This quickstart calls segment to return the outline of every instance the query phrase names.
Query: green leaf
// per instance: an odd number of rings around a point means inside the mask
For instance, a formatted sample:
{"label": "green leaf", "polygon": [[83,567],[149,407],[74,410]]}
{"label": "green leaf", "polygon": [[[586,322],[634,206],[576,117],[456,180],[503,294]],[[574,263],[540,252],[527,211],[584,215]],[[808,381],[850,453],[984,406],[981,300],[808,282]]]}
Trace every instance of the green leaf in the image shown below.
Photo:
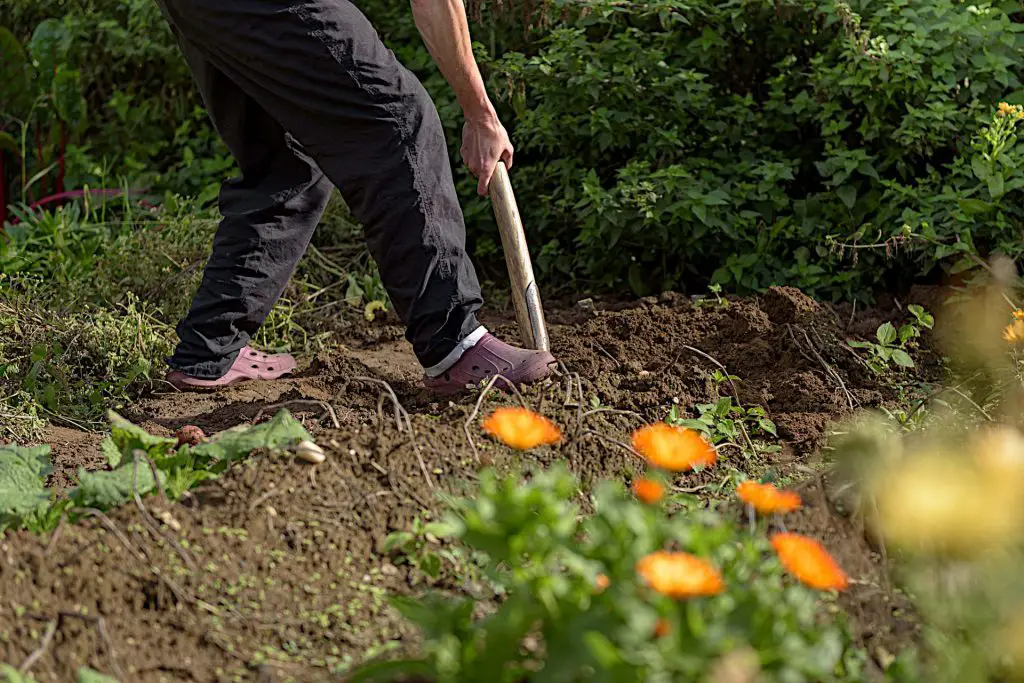
{"label": "green leaf", "polygon": [[988,179],[989,173],[989,167],[987,163],[980,155],[977,155],[972,158],[971,165],[973,173],[980,181],[984,182]]}
{"label": "green leaf", "polygon": [[313,439],[299,421],[293,417],[287,409],[282,409],[272,419],[258,425],[243,425],[216,434],[207,442],[189,448],[188,453],[211,462],[224,461],[229,462],[245,457],[257,449],[275,450],[288,448],[304,440]]}
{"label": "green leaf", "polygon": [[440,558],[434,553],[425,553],[420,560],[418,564],[419,569],[431,578],[435,579],[441,574],[441,565]]}
{"label": "green leaf", "polygon": [[62,64],[56,68],[53,83],[54,107],[59,117],[66,123],[75,129],[79,129],[85,124],[86,106],[80,83],[80,72]]}
{"label": "green leaf", "polygon": [[844,185],[836,190],[836,194],[843,203],[848,209],[852,209],[856,203],[857,193],[857,188],[852,185]]}
{"label": "green leaf", "polygon": [[168,453],[177,443],[176,439],[161,437],[149,434],[146,430],[133,424],[111,410],[108,414],[108,419],[111,424],[111,438],[116,446],[120,449],[123,454],[127,454],[136,449],[143,450],[152,458],[162,457]]}
{"label": "green leaf", "polygon": [[[28,58],[21,44],[11,31],[0,25],[0,62],[3,66],[3,78],[0,82],[0,112],[12,115],[23,119],[31,108],[34,97],[28,70]],[[17,152],[17,146],[13,151]]]}
{"label": "green leaf", "polygon": [[433,669],[424,659],[399,659],[372,663],[361,667],[345,677],[346,683],[391,683],[403,676],[411,679],[420,678],[427,680],[436,680],[436,674]]}
{"label": "green leaf", "polygon": [[401,548],[412,541],[414,537],[412,533],[405,531],[392,532],[387,536],[382,544],[382,551],[388,553],[396,549]]}
{"label": "green leaf", "polygon": [[0,447],[0,519],[8,518],[23,519],[42,512],[50,504],[50,493],[45,486],[45,479],[52,471],[49,446],[22,447],[12,445]]}
{"label": "green leaf", "polygon": [[906,352],[901,349],[893,349],[891,357],[896,364],[902,367],[909,368],[914,367],[914,363],[910,356]]}
{"label": "green leaf", "polygon": [[68,50],[70,46],[70,38],[62,21],[54,18],[43,20],[37,27],[27,46],[27,50],[38,69],[40,78],[45,88],[50,83],[58,66],[66,60]]}
{"label": "green leaf", "polygon": [[900,327],[899,332],[899,338],[902,344],[919,335],[917,328],[910,324],[905,324]]}
{"label": "green leaf", "polygon": [[876,332],[876,336],[880,344],[884,346],[892,344],[897,338],[897,332],[895,327],[891,323],[887,322],[879,326]]}
{"label": "green leaf", "polygon": [[1001,172],[995,171],[988,179],[988,190],[993,199],[997,199],[1002,197],[1004,193],[1004,178]]}
{"label": "green leaf", "polygon": [[777,428],[774,422],[770,420],[765,418],[760,418],[758,422],[759,427],[764,431],[774,436],[777,436]]}
{"label": "green leaf", "polygon": [[606,669],[613,669],[622,662],[622,658],[614,644],[605,636],[601,633],[596,631],[587,631],[583,636],[583,640],[590,652],[601,666]]}
{"label": "green leaf", "polygon": [[708,424],[699,420],[691,419],[680,419],[672,422],[672,425],[696,431],[704,432],[708,431]]}
{"label": "green leaf", "polygon": [[0,662],[0,683],[35,683],[35,679],[28,675],[23,674],[16,668],[7,664]]}
{"label": "green leaf", "polygon": [[101,443],[101,450],[105,457],[109,466],[116,469],[123,459],[123,453],[117,446],[114,441],[109,435]]}
{"label": "green leaf", "polygon": [[[132,500],[136,489],[141,497],[157,487],[150,464],[139,460],[136,468],[135,462],[128,462],[116,469],[109,471],[88,472],[80,468],[78,476],[80,485],[70,493],[70,497],[78,506],[105,509],[115,508]],[[166,482],[166,476],[164,472],[157,470],[161,485]]]}
{"label": "green leaf", "polygon": [[77,671],[77,679],[78,683],[118,683],[117,679],[98,672],[92,669],[82,666]]}

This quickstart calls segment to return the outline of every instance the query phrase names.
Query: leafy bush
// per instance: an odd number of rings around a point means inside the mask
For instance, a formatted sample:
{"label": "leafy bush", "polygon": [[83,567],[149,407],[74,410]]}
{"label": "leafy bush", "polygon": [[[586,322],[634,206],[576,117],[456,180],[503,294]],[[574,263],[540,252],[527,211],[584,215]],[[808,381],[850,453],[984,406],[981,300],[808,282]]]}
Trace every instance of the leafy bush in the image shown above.
{"label": "leafy bush", "polygon": [[[999,251],[1018,257],[1023,179],[1013,117],[994,114],[997,102],[1022,103],[1019,7],[1014,3],[963,4],[954,0],[754,1],[731,3],[680,0],[559,2],[529,5],[532,19],[547,21],[525,32],[521,21],[500,23],[496,10],[475,28],[477,49],[518,149],[515,187],[545,282],[643,293],[713,280],[734,290],[756,290],[770,284],[793,284],[822,297],[870,299],[872,290],[973,268],[966,254]],[[71,41],[67,63],[81,72],[89,113],[89,130],[68,153],[77,180],[94,182],[125,173],[142,184],[210,198],[231,164],[203,116],[186,68],[159,14],[148,0],[91,0],[81,3],[0,0],[18,38],[26,41],[43,18],[56,16]],[[430,62],[406,6],[371,1],[361,5],[402,60],[421,76],[438,103],[456,159],[460,122],[454,99]],[[482,265],[499,251],[489,207],[473,195],[466,172],[458,171],[470,234]]]}
{"label": "leafy bush", "polygon": [[[426,641],[423,659],[370,665],[352,677],[352,681],[392,681],[399,672],[417,673],[434,681],[646,681],[701,680],[709,673],[732,666],[745,673],[739,680],[802,681],[862,680],[864,656],[852,646],[845,630],[821,610],[819,594],[784,581],[780,563],[772,557],[766,538],[739,533],[732,523],[706,511],[694,510],[672,518],[661,507],[637,502],[618,483],[604,482],[593,494],[595,513],[584,518],[570,501],[578,489],[577,480],[560,464],[547,471],[531,473],[527,481],[486,471],[474,498],[457,501],[447,521],[453,536],[490,559],[490,580],[505,598],[493,612],[474,621],[474,600],[433,597],[395,600],[396,606],[419,626]],[[692,553],[719,568],[726,587],[720,594],[679,600],[656,592],[640,581],[636,564],[649,554],[669,547]]]}

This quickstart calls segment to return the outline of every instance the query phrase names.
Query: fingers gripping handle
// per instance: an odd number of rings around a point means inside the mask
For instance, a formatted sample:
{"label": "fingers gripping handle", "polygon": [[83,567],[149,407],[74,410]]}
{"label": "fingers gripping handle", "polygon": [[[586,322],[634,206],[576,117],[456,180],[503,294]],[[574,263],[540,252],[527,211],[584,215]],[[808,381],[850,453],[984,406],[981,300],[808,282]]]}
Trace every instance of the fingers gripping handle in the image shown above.
{"label": "fingers gripping handle", "polygon": [[549,351],[549,342],[539,289],[536,283],[523,227],[505,164],[499,161],[489,184],[489,192],[499,229],[504,253],[512,287],[512,299],[523,344],[532,349]]}

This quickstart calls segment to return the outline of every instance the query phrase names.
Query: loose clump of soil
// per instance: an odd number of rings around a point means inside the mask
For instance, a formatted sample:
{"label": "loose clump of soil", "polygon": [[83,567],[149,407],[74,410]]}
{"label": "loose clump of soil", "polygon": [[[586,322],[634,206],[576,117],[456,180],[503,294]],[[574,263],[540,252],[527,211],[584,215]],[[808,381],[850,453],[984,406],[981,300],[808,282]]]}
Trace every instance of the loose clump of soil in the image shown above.
{"label": "loose clump of soil", "polygon": [[[126,417],[167,436],[188,423],[211,433],[237,424],[262,420],[283,405],[304,418],[329,458],[317,467],[259,455],[175,504],[154,497],[41,538],[27,533],[9,534],[0,541],[0,660],[18,665],[40,648],[52,623],[52,636],[31,669],[39,681],[67,681],[82,664],[133,681],[256,680],[268,672],[292,680],[313,680],[373,654],[416,648],[415,635],[386,604],[386,595],[421,592],[424,578],[380,549],[386,535],[442,510],[436,493],[468,493],[481,462],[505,468],[564,460],[587,483],[603,478],[628,479],[643,467],[623,445],[641,422],[663,419],[673,405],[685,411],[733,392],[732,384],[711,379],[716,369],[738,377],[734,389],[743,405],[761,405],[778,425],[782,451],[762,461],[731,463],[743,470],[809,471],[828,424],[860,407],[871,407],[892,397],[845,343],[844,325],[833,312],[791,289],[774,289],[761,298],[699,305],[673,294],[615,310],[552,311],[552,337],[561,375],[524,393],[524,401],[564,427],[563,443],[519,457],[481,436],[474,396],[456,404],[438,403],[419,388],[419,371],[395,329],[371,330],[349,340],[347,352],[317,360],[299,376],[277,383],[244,385],[216,394],[158,394],[136,404]],[[809,503],[793,523],[827,543],[856,581],[844,601],[863,643],[895,650],[914,631],[903,604],[887,590],[880,563],[851,521],[836,515],[811,482],[805,493]],[[66,439],[67,447],[57,448],[55,486],[67,483],[76,466],[100,467],[96,439]],[[450,570],[433,587],[491,599]],[[386,381],[411,417],[412,433],[396,420],[390,392],[376,379]],[[515,399],[493,392],[483,410]],[[514,328],[498,323],[498,332],[514,338]],[[714,480],[714,470],[693,478]]]}

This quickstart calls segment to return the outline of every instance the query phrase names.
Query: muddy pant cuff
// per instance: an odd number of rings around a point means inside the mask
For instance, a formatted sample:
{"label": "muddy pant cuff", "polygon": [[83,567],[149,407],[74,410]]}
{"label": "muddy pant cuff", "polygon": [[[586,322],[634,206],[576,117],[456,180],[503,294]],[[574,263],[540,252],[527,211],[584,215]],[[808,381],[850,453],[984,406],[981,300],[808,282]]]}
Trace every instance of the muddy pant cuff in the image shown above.
{"label": "muddy pant cuff", "polygon": [[487,329],[481,325],[460,341],[452,351],[443,359],[438,363],[424,370],[426,376],[431,378],[439,376],[448,370],[458,362],[465,352],[472,348],[475,344],[487,334]]}

